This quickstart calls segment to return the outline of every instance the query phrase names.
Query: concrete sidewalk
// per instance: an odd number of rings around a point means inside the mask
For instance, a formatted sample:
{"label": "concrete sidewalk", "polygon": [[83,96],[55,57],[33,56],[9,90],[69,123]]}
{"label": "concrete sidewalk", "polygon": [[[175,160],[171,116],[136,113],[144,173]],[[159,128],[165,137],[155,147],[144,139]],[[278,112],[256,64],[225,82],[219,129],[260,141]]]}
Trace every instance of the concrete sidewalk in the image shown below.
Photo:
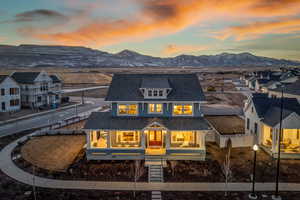
{"label": "concrete sidewalk", "polygon": [[[50,188],[90,190],[126,190],[149,191],[227,191],[251,191],[251,183],[229,183],[227,187],[226,187],[225,183],[220,182],[216,183],[209,182],[207,183],[203,182],[199,183],[156,183],[140,182],[135,184],[134,182],[112,182],[90,181],[61,180],[51,179],[34,176],[24,171],[16,166],[11,159],[11,153],[13,149],[17,146],[18,141],[24,140],[28,136],[24,136],[5,147],[0,153],[0,169],[6,174],[12,178],[18,181],[32,186],[34,181],[34,185],[39,187]],[[300,191],[300,183],[280,183],[279,187],[281,191]],[[272,191],[276,188],[274,183],[256,183],[256,191]]]}

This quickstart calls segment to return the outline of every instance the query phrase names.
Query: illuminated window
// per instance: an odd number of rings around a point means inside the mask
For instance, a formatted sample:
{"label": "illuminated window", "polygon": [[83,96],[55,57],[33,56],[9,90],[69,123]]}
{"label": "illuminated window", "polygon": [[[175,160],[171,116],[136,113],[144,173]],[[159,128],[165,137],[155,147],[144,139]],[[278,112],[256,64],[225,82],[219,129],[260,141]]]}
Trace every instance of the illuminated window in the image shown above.
{"label": "illuminated window", "polygon": [[176,115],[192,115],[193,113],[193,106],[190,104],[175,104],[173,107],[173,114]]}
{"label": "illuminated window", "polygon": [[137,115],[138,111],[138,105],[136,104],[119,104],[118,107],[118,114],[121,115]]}
{"label": "illuminated window", "polygon": [[162,113],[163,111],[163,105],[161,104],[149,104],[149,113]]}
{"label": "illuminated window", "polygon": [[107,135],[110,133],[103,131],[92,131],[90,136],[91,142],[91,147],[94,148],[107,148]]}
{"label": "illuminated window", "polygon": [[176,148],[188,148],[199,147],[199,145],[197,141],[196,132],[192,131],[172,131],[171,134],[171,147]]}
{"label": "illuminated window", "polygon": [[117,131],[116,134],[116,143],[122,144],[131,143],[138,143],[140,139],[139,132],[137,131]]}

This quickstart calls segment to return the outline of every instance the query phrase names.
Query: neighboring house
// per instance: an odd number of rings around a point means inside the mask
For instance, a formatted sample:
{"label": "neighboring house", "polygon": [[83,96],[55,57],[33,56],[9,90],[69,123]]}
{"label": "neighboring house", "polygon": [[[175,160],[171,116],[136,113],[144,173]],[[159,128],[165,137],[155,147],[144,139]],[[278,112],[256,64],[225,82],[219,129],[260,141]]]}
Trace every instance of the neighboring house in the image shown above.
{"label": "neighboring house", "polygon": [[92,113],[86,123],[84,128],[87,134],[87,148],[86,152],[88,160],[135,159],[145,159],[154,155],[164,160],[204,160],[206,155],[205,140],[205,136],[211,130],[202,113],[201,104],[204,100],[204,95],[198,79],[195,74],[114,74],[106,99],[111,105],[111,112],[96,112]]}
{"label": "neighboring house", "polygon": [[[246,104],[244,109],[245,113],[245,133],[254,134],[255,137],[254,142],[258,144],[267,152],[272,156],[276,156],[277,152],[277,148],[280,122],[280,112],[281,98],[270,98],[265,94],[253,94],[253,96],[249,98]],[[283,158],[294,158],[300,155],[300,105],[296,99],[292,98],[284,98],[283,101],[282,130],[283,129],[281,137],[281,150]]]}
{"label": "neighboring house", "polygon": [[263,89],[264,86],[269,82],[271,81],[268,79],[256,79],[255,84],[255,91],[260,92],[265,92]]}
{"label": "neighboring house", "polygon": [[269,97],[276,97],[280,98],[281,96],[281,91],[283,88],[283,96],[287,98],[296,98],[300,103],[300,80],[297,81],[293,83],[287,84],[282,85],[284,86],[283,87],[282,89],[279,85],[278,87],[273,89],[269,89]]}
{"label": "neighboring house", "polygon": [[56,107],[60,104],[61,100],[61,93],[62,81],[55,75],[49,76],[46,72],[42,71],[43,72],[15,72],[10,76],[19,83],[21,90],[21,105],[25,107],[37,108],[40,107],[49,106]]}
{"label": "neighboring house", "polygon": [[9,76],[7,75],[0,75],[0,112],[11,112],[20,110],[20,88],[17,82]]}

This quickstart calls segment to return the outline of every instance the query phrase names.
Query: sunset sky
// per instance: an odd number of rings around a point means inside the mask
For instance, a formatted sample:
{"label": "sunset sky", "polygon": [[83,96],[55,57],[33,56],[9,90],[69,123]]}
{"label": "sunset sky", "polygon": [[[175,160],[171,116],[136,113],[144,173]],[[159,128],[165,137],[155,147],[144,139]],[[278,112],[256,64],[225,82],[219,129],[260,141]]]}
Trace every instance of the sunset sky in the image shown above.
{"label": "sunset sky", "polygon": [[224,52],[234,53],[249,52],[257,55],[300,60],[300,0],[1,0],[0,13],[0,44],[18,45],[23,44],[40,44],[84,46],[115,53],[125,49],[136,51],[143,54],[166,57],[182,54],[191,54],[195,55],[208,54],[216,54]]}

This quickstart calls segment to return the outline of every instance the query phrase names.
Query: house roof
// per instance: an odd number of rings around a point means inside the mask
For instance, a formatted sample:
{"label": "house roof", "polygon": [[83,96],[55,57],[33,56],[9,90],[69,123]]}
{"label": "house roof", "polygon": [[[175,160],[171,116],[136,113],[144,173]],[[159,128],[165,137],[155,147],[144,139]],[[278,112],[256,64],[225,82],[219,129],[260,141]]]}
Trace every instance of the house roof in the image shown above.
{"label": "house roof", "polygon": [[[150,82],[154,80],[159,80],[158,83],[153,83],[152,88],[154,84],[155,85],[161,87],[166,87],[168,83],[172,90],[164,101],[201,101],[205,100],[205,98],[200,84],[198,78],[195,74],[114,74],[113,78],[107,94],[106,101],[144,101],[144,97],[140,91],[141,86],[144,84],[146,85],[151,84]],[[147,99],[147,101],[161,101],[161,99]]]}
{"label": "house roof", "polygon": [[11,76],[16,82],[26,84],[30,84],[34,83],[34,81],[40,73],[41,72],[14,72]]}
{"label": "house roof", "polygon": [[[280,111],[281,111],[279,107],[272,107],[268,109],[264,116],[263,122],[268,125],[273,127],[274,126],[280,122]],[[283,109],[282,115],[282,119],[284,119],[292,113],[293,113],[293,111],[285,109]]]}
{"label": "house roof", "polygon": [[0,83],[2,83],[8,76],[9,75],[0,75]]}
{"label": "house roof", "polygon": [[265,79],[257,79],[257,82],[260,84],[266,84],[271,80]]}
{"label": "house roof", "polygon": [[[296,82],[288,84],[284,84],[283,91],[285,93],[296,95],[300,95],[300,80],[297,80]],[[269,90],[272,91],[281,92],[281,88],[279,86],[278,88],[272,89]]]}
{"label": "house roof", "polygon": [[94,129],[117,130],[140,130],[146,127],[152,123],[156,122],[160,124],[170,130],[206,130],[210,129],[208,124],[203,117],[158,117],[153,118],[149,117],[138,117],[140,116],[132,117],[113,117],[110,112],[93,112],[88,119],[83,129]]}
{"label": "house roof", "polygon": [[206,118],[212,126],[217,130],[219,134],[223,135],[227,135],[244,134],[245,132],[245,125],[244,120],[239,117],[235,115],[223,115],[221,116],[205,116],[205,120]]}
{"label": "house roof", "polygon": [[50,75],[51,80],[52,78],[53,83],[59,83],[62,81],[55,75]]}
{"label": "house roof", "polygon": [[156,77],[154,78],[143,78],[142,81],[140,88],[170,88],[170,86],[169,82],[167,78],[162,78]]}
{"label": "house roof", "polygon": [[[279,123],[280,119],[280,114],[281,98],[271,98],[264,96],[257,95],[252,97],[252,101],[256,111],[259,118],[263,118],[263,122],[271,126],[273,126]],[[290,114],[294,112],[300,115],[300,105],[296,98],[283,98],[283,119],[290,115]]]}

